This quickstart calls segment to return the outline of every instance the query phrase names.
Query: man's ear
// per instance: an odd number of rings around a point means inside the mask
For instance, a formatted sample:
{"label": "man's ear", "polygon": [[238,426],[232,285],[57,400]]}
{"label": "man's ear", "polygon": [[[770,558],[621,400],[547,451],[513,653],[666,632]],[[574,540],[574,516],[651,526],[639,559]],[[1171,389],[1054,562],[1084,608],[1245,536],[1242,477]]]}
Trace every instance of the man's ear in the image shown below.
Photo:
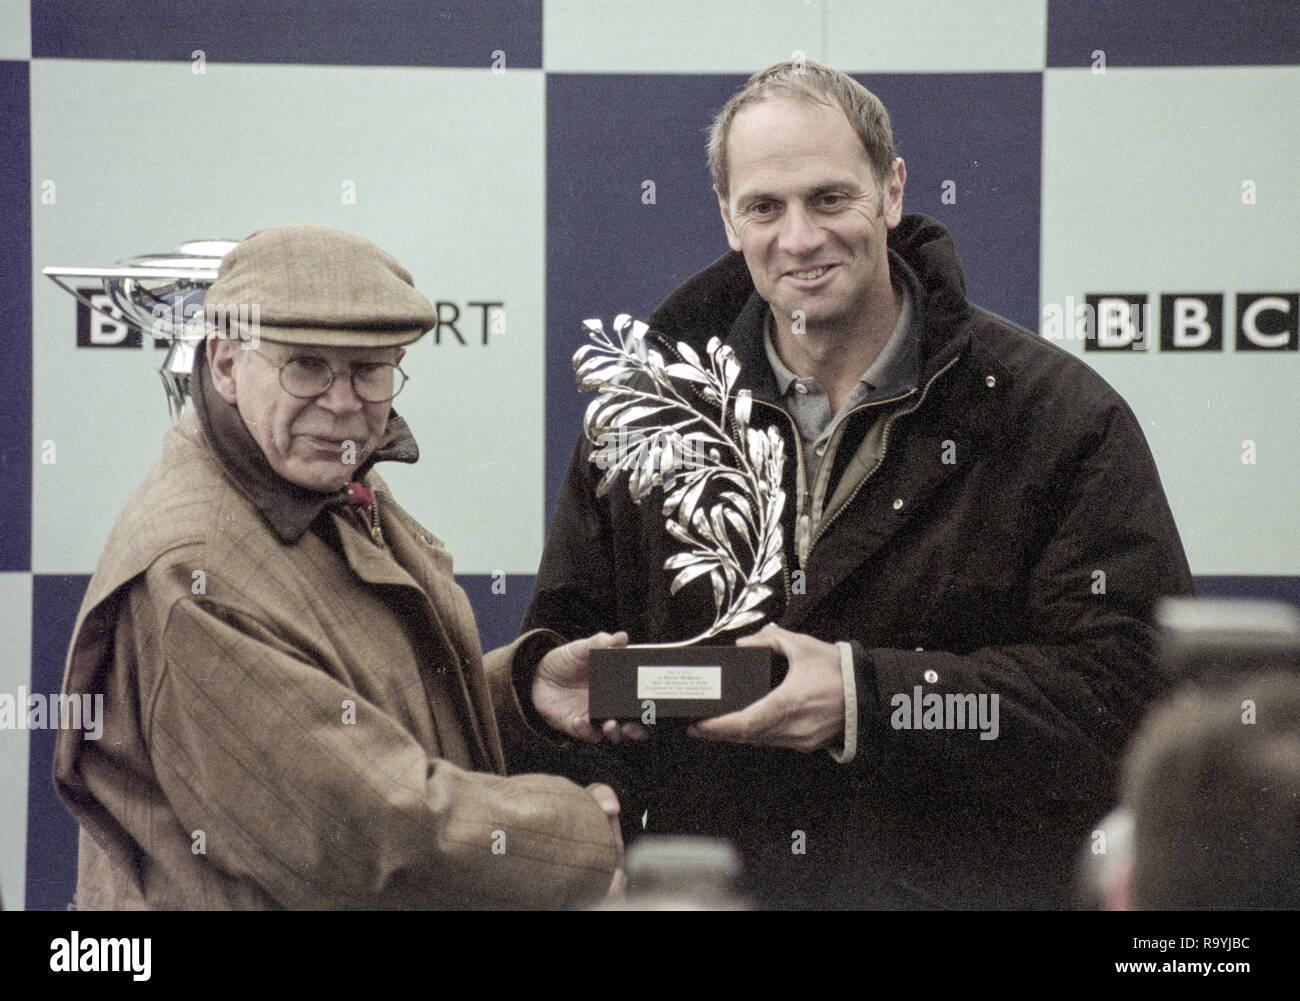
{"label": "man's ear", "polygon": [[714,191],[718,198],[720,212],[730,247],[734,251],[741,251],[741,244],[731,221],[726,198],[715,188]]}
{"label": "man's ear", "polygon": [[205,347],[209,369],[217,392],[228,404],[237,405],[237,389],[234,370],[238,362],[236,355],[242,348],[242,343],[232,337],[208,337]]}
{"label": "man's ear", "polygon": [[893,166],[883,185],[884,218],[887,229],[891,229],[897,226],[901,220],[903,195],[906,178],[906,168],[903,158],[897,157]]}

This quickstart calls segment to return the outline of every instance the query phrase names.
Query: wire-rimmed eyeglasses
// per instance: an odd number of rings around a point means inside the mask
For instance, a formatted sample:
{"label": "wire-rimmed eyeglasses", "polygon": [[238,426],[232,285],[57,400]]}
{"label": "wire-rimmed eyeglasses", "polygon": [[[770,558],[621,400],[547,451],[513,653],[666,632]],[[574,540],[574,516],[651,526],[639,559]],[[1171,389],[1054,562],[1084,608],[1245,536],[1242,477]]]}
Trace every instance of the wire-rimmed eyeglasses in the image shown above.
{"label": "wire-rimmed eyeglasses", "polygon": [[[280,385],[289,394],[300,399],[313,399],[327,392],[333,384],[336,374],[324,358],[317,356],[301,355],[292,357],[279,365],[255,348],[249,350],[277,369]],[[351,369],[350,378],[352,388],[358,399],[368,403],[381,403],[391,401],[406,384],[408,377],[396,363],[381,362],[360,364]]]}

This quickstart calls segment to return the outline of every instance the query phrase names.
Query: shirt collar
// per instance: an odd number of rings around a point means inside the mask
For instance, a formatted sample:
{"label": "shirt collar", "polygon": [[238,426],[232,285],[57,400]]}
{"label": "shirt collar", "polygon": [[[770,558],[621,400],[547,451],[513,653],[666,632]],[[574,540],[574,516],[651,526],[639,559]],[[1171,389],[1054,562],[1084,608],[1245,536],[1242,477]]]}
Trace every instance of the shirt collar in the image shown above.
{"label": "shirt collar", "polygon": [[[918,339],[912,334],[913,302],[912,295],[905,282],[901,286],[902,302],[898,318],[883,349],[859,380],[871,394],[878,396],[894,394],[916,386],[919,367]],[[779,394],[784,397],[799,377],[784,364],[776,350],[771,335],[770,309],[763,327],[763,346],[774,376]]]}
{"label": "shirt collar", "polygon": [[[276,473],[245,425],[237,409],[217,393],[206,362],[206,353],[201,346],[196,352],[192,382],[195,407],[201,427],[222,469],[270,525],[282,542],[292,544],[297,542],[324,509],[349,504],[344,489],[329,493],[319,493],[289,482]],[[418,447],[404,419],[390,410],[385,437],[378,448],[354,473],[354,480],[361,481],[376,462],[388,460],[413,463],[418,460]]]}

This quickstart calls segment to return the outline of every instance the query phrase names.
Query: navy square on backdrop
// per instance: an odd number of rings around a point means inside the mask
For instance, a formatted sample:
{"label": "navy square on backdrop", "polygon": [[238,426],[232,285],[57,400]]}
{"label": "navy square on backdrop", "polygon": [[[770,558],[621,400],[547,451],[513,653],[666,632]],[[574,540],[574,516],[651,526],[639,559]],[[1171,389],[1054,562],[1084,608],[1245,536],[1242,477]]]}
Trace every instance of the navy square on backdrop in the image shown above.
{"label": "navy square on backdrop", "polygon": [[599,316],[608,326],[618,312],[644,317],[679,283],[728,249],[704,155],[708,125],[729,96],[744,83],[745,76],[601,75],[547,75],[547,349],[546,510],[549,520],[568,457],[579,434],[584,401],[576,389],[570,358],[584,340],[580,330],[582,320]]}
{"label": "navy square on backdrop", "polygon": [[1183,0],[1179,3],[1136,3],[1126,0],[1049,0],[1047,28],[1047,66],[1093,66],[1097,50],[1104,53],[1106,67],[1150,66],[1271,65],[1300,62],[1300,21],[1295,0]]}
{"label": "navy square on backdrop", "polygon": [[382,0],[279,0],[271,5],[258,0],[115,0],[111,3],[82,0],[44,0],[31,6],[32,53],[33,57],[189,61],[197,48],[212,62],[489,67],[497,50],[504,54],[504,67],[541,67],[542,0]]}
{"label": "navy square on backdrop", "polygon": [[[592,75],[552,74],[547,79],[547,515],[553,511],[564,470],[579,432],[585,402],[574,386],[570,357],[583,342],[579,324],[590,316],[609,322],[621,311],[644,317],[678,284],[728,249],[705,159],[706,132],[715,113],[744,82],[744,76]],[[904,209],[932,215],[951,230],[965,268],[971,300],[1035,330],[1038,316],[1042,85],[1040,73],[901,75],[858,76],[887,106],[908,172]],[[951,181],[956,200],[944,199],[944,181]]]}
{"label": "navy square on backdrop", "polygon": [[26,62],[0,61],[0,231],[4,237],[0,242],[0,480],[5,486],[5,530],[0,533],[0,572],[27,571],[31,566],[32,426],[32,265],[31,224],[32,204],[29,93],[29,68]]}
{"label": "navy square on backdrop", "polygon": [[[1042,119],[1042,77],[1038,72],[855,76],[879,97],[889,111],[898,152],[908,167],[903,210],[932,216],[950,230],[964,270],[970,300],[1033,330],[1037,330],[1040,250]],[[956,197],[945,202],[945,190]]]}
{"label": "navy square on backdrop", "polygon": [[519,629],[532,590],[534,579],[532,575],[457,575],[455,579],[470,601],[483,650],[488,651],[507,645],[518,637]]}
{"label": "navy square on backdrop", "polygon": [[1300,577],[1270,575],[1206,576],[1195,577],[1196,595],[1201,598],[1226,598],[1268,600],[1286,602],[1300,609]]}
{"label": "navy square on backdrop", "polygon": [[[30,730],[28,787],[26,909],[63,910],[72,901],[75,891],[78,825],[55,792],[51,778],[57,729]],[[32,659],[30,692],[48,695],[61,691],[67,650],[78,611],[90,579],[89,575],[35,575],[32,580]]]}

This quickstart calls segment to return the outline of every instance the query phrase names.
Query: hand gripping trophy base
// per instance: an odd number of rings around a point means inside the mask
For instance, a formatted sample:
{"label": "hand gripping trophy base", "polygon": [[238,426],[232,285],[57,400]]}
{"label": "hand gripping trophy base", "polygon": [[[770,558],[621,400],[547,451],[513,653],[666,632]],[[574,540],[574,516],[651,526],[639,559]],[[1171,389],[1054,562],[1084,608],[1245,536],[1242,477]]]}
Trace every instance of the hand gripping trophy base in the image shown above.
{"label": "hand gripping trophy base", "polygon": [[[628,492],[637,503],[662,486],[665,531],[683,546],[665,562],[665,570],[676,571],[669,588],[672,595],[707,575],[715,603],[714,624],[697,636],[683,642],[591,650],[590,655],[590,719],[636,719],[649,725],[661,718],[700,719],[738,710],[766,694],[772,683],[772,651],[762,648],[696,645],[699,641],[763,621],[762,603],[774,593],[768,582],[785,573],[781,526],[783,441],[774,427],[765,432],[750,426],[752,400],[747,390],[732,392],[741,368],[732,351],[715,338],[708,343],[704,361],[690,345],[678,341],[673,361],[647,340],[648,327],[624,314],[616,318],[612,337],[597,319],[583,324],[591,340],[573,356],[580,389],[598,391],[584,418],[584,432],[594,448],[589,459],[606,473],[596,491],[603,496],[619,475],[626,472]],[[706,510],[705,494],[716,500]]]}

